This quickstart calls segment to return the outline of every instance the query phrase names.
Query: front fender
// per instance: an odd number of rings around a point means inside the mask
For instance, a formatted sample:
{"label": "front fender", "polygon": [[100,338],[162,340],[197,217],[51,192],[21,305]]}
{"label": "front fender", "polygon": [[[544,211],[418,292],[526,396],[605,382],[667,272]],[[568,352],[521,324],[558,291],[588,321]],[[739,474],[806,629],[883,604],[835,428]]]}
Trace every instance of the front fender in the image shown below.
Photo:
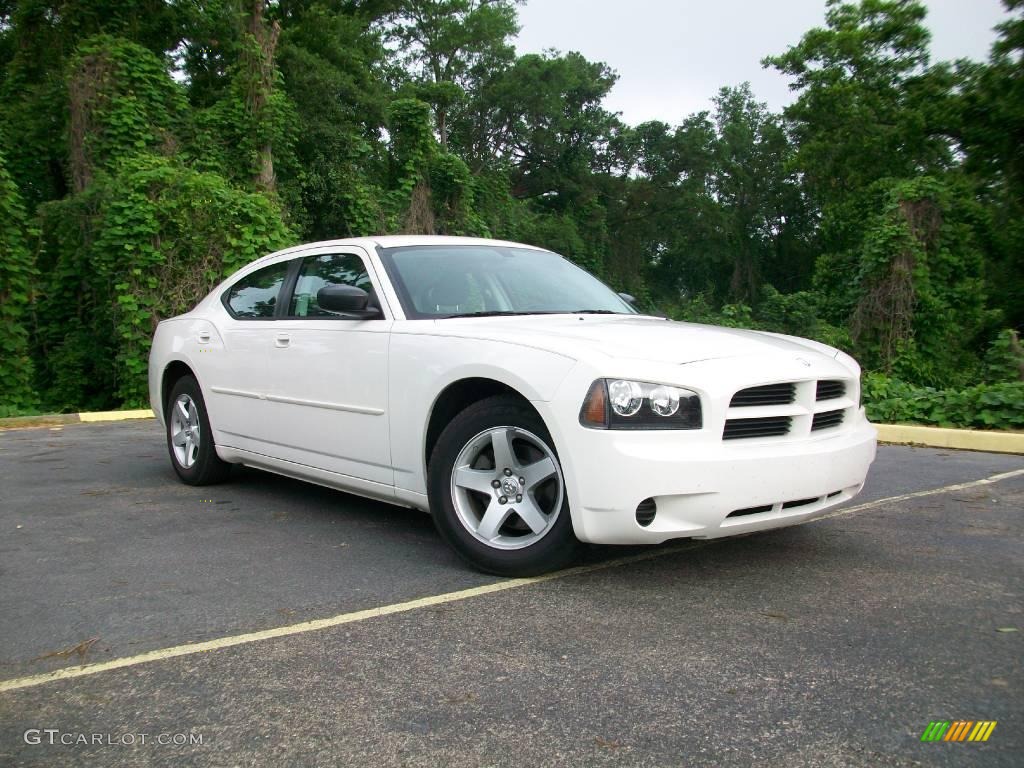
{"label": "front fender", "polygon": [[390,437],[396,487],[416,493],[426,494],[426,481],[423,453],[430,413],[440,394],[453,383],[469,378],[482,378],[496,381],[514,390],[531,402],[545,401],[554,396],[563,380],[577,363],[573,358],[557,353],[512,343],[466,338],[395,333],[392,337],[389,358],[391,362],[389,381]]}

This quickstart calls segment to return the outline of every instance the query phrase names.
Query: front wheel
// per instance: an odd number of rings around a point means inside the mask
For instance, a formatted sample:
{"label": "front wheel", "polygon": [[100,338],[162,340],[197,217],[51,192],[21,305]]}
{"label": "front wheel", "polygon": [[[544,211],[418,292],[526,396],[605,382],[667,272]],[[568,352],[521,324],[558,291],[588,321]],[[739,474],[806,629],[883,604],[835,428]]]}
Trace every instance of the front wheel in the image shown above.
{"label": "front wheel", "polygon": [[455,417],[443,431],[435,447],[429,464],[429,485],[431,509],[439,533],[466,561],[483,571],[505,576],[529,576],[563,567],[574,559],[580,546],[573,532],[562,469],[548,432],[539,416],[521,401],[508,396],[497,396],[475,403]]}

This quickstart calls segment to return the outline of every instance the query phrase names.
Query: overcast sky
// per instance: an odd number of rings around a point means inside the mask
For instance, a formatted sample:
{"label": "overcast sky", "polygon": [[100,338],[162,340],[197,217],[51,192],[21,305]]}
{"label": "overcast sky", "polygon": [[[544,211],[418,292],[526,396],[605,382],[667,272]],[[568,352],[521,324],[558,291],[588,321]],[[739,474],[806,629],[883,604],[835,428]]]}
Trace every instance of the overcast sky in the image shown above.
{"label": "overcast sky", "polygon": [[[783,52],[813,26],[824,26],[825,0],[530,0],[519,9],[521,31],[515,43],[520,54],[551,49],[581,52],[587,59],[606,62],[620,77],[604,106],[620,113],[630,125],[656,119],[675,125],[693,112],[710,107],[710,101],[720,87],[750,81],[756,97],[778,111],[792,99],[787,79],[773,70],[764,70],[759,63],[764,56]],[[994,37],[993,26],[1007,17],[999,0],[924,0],[929,10],[927,23],[932,33],[932,61],[966,58],[985,60]]]}

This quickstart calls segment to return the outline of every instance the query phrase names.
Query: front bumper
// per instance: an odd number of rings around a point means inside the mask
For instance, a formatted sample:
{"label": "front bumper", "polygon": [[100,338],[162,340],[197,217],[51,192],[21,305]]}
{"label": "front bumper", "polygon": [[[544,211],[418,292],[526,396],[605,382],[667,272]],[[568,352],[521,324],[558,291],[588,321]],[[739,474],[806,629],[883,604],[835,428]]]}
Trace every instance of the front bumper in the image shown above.
{"label": "front bumper", "polygon": [[[751,446],[725,446],[719,451],[710,451],[707,446],[689,449],[670,433],[642,435],[653,440],[613,440],[580,461],[572,460],[575,487],[570,489],[574,526],[579,539],[594,543],[621,544],[649,544],[682,537],[713,538],[789,525],[820,515],[829,508],[846,501],[860,491],[876,451],[876,431],[865,420],[858,427],[840,436],[798,443]],[[646,528],[636,521],[636,507],[645,499],[653,497],[658,512]],[[768,506],[772,508],[734,516],[730,514]],[[784,508],[784,503],[805,502]]]}
{"label": "front bumper", "polygon": [[[549,403],[535,403],[553,432],[565,478],[575,533],[581,541],[605,544],[654,544],[677,538],[714,538],[790,525],[812,518],[859,493],[876,452],[876,432],[854,400],[847,402],[847,418],[839,429],[808,433],[810,416],[793,419],[803,424],[800,436],[746,440],[721,440],[721,430],[732,389],[714,393],[710,387],[701,390],[705,406],[705,429],[696,431],[626,431],[586,429],[576,421],[586,375],[566,388],[570,395]],[[647,498],[656,501],[656,516],[646,527],[637,522],[637,506]],[[834,376],[839,369],[824,367],[820,377]],[[827,407],[808,403],[808,409]]]}

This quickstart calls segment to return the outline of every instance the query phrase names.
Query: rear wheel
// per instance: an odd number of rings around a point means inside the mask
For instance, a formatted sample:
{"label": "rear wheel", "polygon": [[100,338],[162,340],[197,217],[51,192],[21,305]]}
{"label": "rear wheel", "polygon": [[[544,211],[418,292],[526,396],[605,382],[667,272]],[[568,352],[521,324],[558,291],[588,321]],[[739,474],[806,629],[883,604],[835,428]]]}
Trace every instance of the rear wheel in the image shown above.
{"label": "rear wheel", "polygon": [[501,395],[478,402],[457,415],[443,431],[433,451],[429,467],[430,502],[435,523],[443,538],[467,561],[481,570],[505,576],[529,576],[563,567],[574,559],[580,546],[573,533],[561,467],[548,431],[537,414],[515,397]]}
{"label": "rear wheel", "polygon": [[231,465],[220,459],[217,455],[201,390],[195,378],[191,376],[184,376],[175,383],[168,398],[167,411],[165,416],[167,443],[172,465],[181,480],[188,484],[198,486],[215,484],[227,479]]}

